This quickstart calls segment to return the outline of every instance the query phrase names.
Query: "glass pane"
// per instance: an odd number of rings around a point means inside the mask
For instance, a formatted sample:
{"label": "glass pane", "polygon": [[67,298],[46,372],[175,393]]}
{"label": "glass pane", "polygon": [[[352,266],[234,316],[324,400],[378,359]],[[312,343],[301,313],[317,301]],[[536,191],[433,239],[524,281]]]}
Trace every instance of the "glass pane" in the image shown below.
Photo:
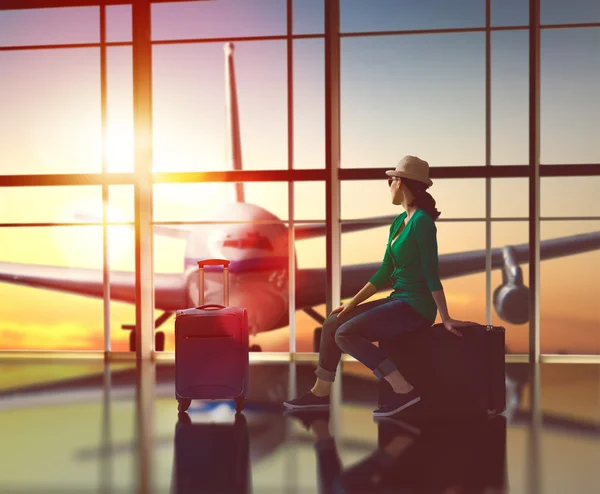
{"label": "glass pane", "polygon": [[398,30],[437,29],[478,27],[485,27],[485,0],[462,0],[451,2],[440,0],[431,0],[427,2],[413,2],[409,0],[380,0],[373,2],[362,0],[340,0],[340,28],[342,32],[361,32]]}
{"label": "glass pane", "polygon": [[152,5],[152,40],[204,38],[216,38],[281,35],[286,34],[286,0],[248,0],[241,2],[234,0],[220,0],[216,2],[184,2],[162,3]]}
{"label": "glass pane", "polygon": [[5,187],[0,192],[0,223],[57,223],[90,222],[85,213],[95,212],[101,219],[102,211],[102,191],[101,186],[38,186],[34,187]]}
{"label": "glass pane", "polygon": [[0,12],[0,46],[18,46],[90,43],[96,43],[100,42],[99,27],[99,9],[95,7],[78,7],[76,8],[51,8],[45,9],[11,10]]}
{"label": "glass pane", "polygon": [[296,220],[325,220],[326,216],[326,191],[324,182],[294,182],[294,212]]}
{"label": "glass pane", "polygon": [[[513,317],[517,316],[506,304],[509,299],[507,297],[511,292],[506,288],[503,293],[497,292],[497,304],[494,303],[494,293],[502,287],[502,269],[493,269],[491,279],[492,301],[492,324],[505,327],[506,331],[505,339],[506,343],[506,354],[527,354],[529,350],[529,322],[522,323]],[[528,222],[493,222],[492,227],[492,247],[501,249],[506,246],[528,245]],[[516,302],[515,306],[526,312],[529,304],[528,295],[521,290],[521,294],[513,290]],[[523,285],[529,287],[529,263],[520,263]]]}
{"label": "glass pane", "polygon": [[491,182],[491,194],[492,210],[491,214],[493,218],[523,217],[528,219],[529,215],[529,182],[528,178],[493,178]]}
{"label": "glass pane", "polygon": [[[289,351],[288,308],[288,230],[286,224],[247,224],[181,225],[190,232],[187,238],[171,238],[160,225],[155,225],[155,300],[158,317],[161,313],[159,308],[172,305],[171,298],[161,296],[159,292],[160,280],[164,274],[182,275],[181,281],[186,300],[177,303],[175,309],[199,305],[197,261],[208,258],[220,258],[231,260],[229,279],[230,292],[229,305],[248,309],[249,324],[252,337],[250,343],[260,345],[263,351]],[[223,269],[215,271],[207,270],[205,274],[205,304],[223,304]],[[161,328],[166,334],[166,351],[174,351],[174,318],[170,318]]]}
{"label": "glass pane", "polygon": [[134,185],[111,185],[109,188],[109,220],[122,222],[124,221],[131,222],[135,222],[134,213]]}
{"label": "glass pane", "polygon": [[546,217],[569,216],[600,216],[600,201],[598,197],[598,192],[600,189],[600,177],[596,176],[589,177],[545,177],[541,178],[541,216]]}
{"label": "glass pane", "polygon": [[600,98],[598,98],[598,88],[600,84],[600,66],[598,62],[598,48],[600,44],[600,28],[587,28],[583,29],[567,29],[543,31],[541,37],[541,99],[540,124],[541,142],[540,159],[543,164],[600,163],[600,142],[598,138],[598,116],[600,112]]}
{"label": "glass pane", "polygon": [[107,42],[132,42],[132,9],[131,5],[106,6],[106,38]]}
{"label": "glass pane", "polygon": [[[427,191],[436,200],[436,207],[441,213],[439,219],[485,217],[485,179],[436,179],[431,187]],[[398,215],[404,212],[402,206],[393,206],[389,187],[387,181],[387,176],[381,180],[355,181],[342,181],[341,186],[341,215],[343,219],[359,219],[383,216]],[[393,164],[390,169],[394,168]]]}
{"label": "glass pane", "polygon": [[540,20],[542,25],[549,24],[591,23],[600,22],[600,4],[595,0],[572,0],[567,3],[560,2],[553,0],[540,0]]}
{"label": "glass pane", "polygon": [[134,172],[134,143],[133,98],[132,47],[107,47],[107,140],[106,145],[107,171],[121,173]]}
{"label": "glass pane", "polygon": [[325,106],[324,41],[320,39],[294,40],[293,66],[294,119],[294,169],[300,169],[325,168]]}
{"label": "glass pane", "polygon": [[[186,171],[216,171],[231,170],[227,124],[224,44],[219,43],[203,44],[165,45],[153,47],[153,92],[154,170],[163,172]],[[236,43],[234,52],[241,139],[243,169],[287,169],[287,79],[286,46],[284,41]]]}
{"label": "glass pane", "polygon": [[7,51],[0,53],[0,65],[3,75],[0,81],[0,125],[3,130],[0,134],[0,148],[3,152],[0,174],[92,173],[101,171],[101,130],[99,49],[64,49],[60,50]]}
{"label": "glass pane", "polygon": [[511,31],[507,32],[492,32],[491,39],[491,163],[495,165],[523,165],[528,163],[529,137],[529,36],[527,31]]}
{"label": "glass pane", "polygon": [[163,184],[155,184],[154,189],[154,221],[158,222],[163,221],[276,221],[288,219],[288,184],[284,182],[248,182],[241,184],[245,199],[245,203],[236,202],[236,183],[215,183]]}
{"label": "glass pane", "polygon": [[[124,226],[111,226],[107,227],[110,274],[112,282],[118,277],[117,273],[131,273],[131,279],[135,281],[135,235],[134,224]],[[122,325],[136,325],[136,309],[134,303],[122,301],[116,298],[112,298],[110,304],[111,340],[111,351],[129,351],[129,339],[130,331],[123,329]],[[109,220],[134,222],[134,185],[114,185],[109,187]],[[113,289],[112,297],[117,295],[117,291]],[[155,237],[155,245],[159,240]]]}
{"label": "glass pane", "polygon": [[[102,298],[94,298],[84,295],[81,282],[88,286],[98,287],[102,269],[102,227],[72,227],[2,228],[3,241],[0,245],[1,275],[4,281],[0,282],[0,299],[11,302],[0,304],[0,345],[3,349],[26,350],[103,350],[103,307]],[[92,268],[93,272],[79,272],[81,268]],[[46,285],[47,289],[34,288],[33,283],[40,288]],[[20,282],[14,276],[21,276]],[[36,302],[32,311],[32,301]]]}
{"label": "glass pane", "polygon": [[491,0],[491,26],[514,26],[519,25],[521,26],[528,25],[529,21],[529,2],[522,0]]}
{"label": "glass pane", "polygon": [[[312,308],[319,314],[326,317],[326,293],[324,284],[316,290],[312,287],[308,287],[303,280],[308,280],[297,274],[296,283],[296,292],[297,296],[295,320],[296,326],[296,352],[313,352],[313,344],[315,329],[321,326],[313,317],[305,313],[302,309],[307,308]],[[319,236],[309,239],[296,241],[296,257],[298,269],[320,269],[325,270],[326,264],[326,240],[325,236]],[[315,305],[309,306],[299,303],[299,300],[309,298],[317,302]],[[325,228],[325,223],[321,223],[320,226]]]}
{"label": "glass pane", "polygon": [[320,34],[324,33],[324,4],[323,0],[295,0],[293,3],[293,34]]}
{"label": "glass pane", "polygon": [[347,168],[370,167],[393,167],[402,156],[408,154],[420,156],[433,166],[480,165],[485,161],[485,49],[483,33],[464,33],[356,38],[342,39],[341,68],[341,145],[342,165]]}
{"label": "glass pane", "polygon": [[[136,308],[134,302],[124,301],[118,298],[119,292],[113,284],[120,272],[130,273],[130,278],[135,284],[135,235],[134,226],[111,226],[107,227],[111,290],[110,312],[111,332],[111,350],[120,352],[129,351],[129,340],[130,330],[124,329],[123,325],[136,325]],[[111,205],[120,203],[111,189]],[[133,217],[133,209],[129,212]],[[116,210],[120,213],[121,209]],[[157,241],[155,238],[155,246]]]}
{"label": "glass pane", "polygon": [[[540,337],[542,353],[555,354],[600,354],[600,309],[598,305],[598,294],[600,290],[600,250],[597,248],[589,252],[572,254],[541,262],[541,326]],[[554,221],[541,223],[540,232],[542,241],[589,233],[595,235],[596,239],[600,238],[600,221]]]}

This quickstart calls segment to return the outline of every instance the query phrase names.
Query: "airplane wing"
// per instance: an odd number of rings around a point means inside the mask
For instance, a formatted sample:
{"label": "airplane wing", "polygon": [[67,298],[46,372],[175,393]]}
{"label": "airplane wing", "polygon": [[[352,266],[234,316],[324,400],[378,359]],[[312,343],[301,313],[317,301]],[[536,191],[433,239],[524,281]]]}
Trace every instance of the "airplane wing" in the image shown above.
{"label": "airplane wing", "polygon": [[[75,294],[103,298],[103,274],[102,270],[10,263],[2,262],[0,266],[0,282],[34,287]],[[154,274],[155,294],[155,304],[157,309],[168,311],[174,311],[187,305],[187,298],[184,280],[182,274]],[[136,299],[135,286],[135,273],[115,271],[110,273],[110,295],[112,300],[124,302],[135,303]]]}
{"label": "airplane wing", "polygon": [[[589,233],[546,240],[540,242],[540,260],[546,260],[600,249],[600,232]],[[325,268],[299,269],[296,275],[296,308],[301,309],[325,303]],[[441,280],[485,271],[486,250],[470,251],[439,255],[439,274]],[[342,285],[341,290],[341,299],[353,297],[380,267],[381,262],[356,265],[343,266],[341,276]],[[529,244],[520,244],[513,247],[516,263],[529,263]],[[491,250],[492,269],[497,269],[503,267],[504,261],[502,248],[495,248]]]}
{"label": "airplane wing", "polygon": [[[351,223],[345,222],[341,224],[341,232],[346,233],[381,227],[389,227],[391,223],[398,215],[394,215],[390,216],[385,216],[369,218],[358,220],[353,220]],[[325,236],[326,232],[326,226],[324,221],[323,223],[307,224],[303,224],[295,225],[295,236],[296,240],[301,240]]]}

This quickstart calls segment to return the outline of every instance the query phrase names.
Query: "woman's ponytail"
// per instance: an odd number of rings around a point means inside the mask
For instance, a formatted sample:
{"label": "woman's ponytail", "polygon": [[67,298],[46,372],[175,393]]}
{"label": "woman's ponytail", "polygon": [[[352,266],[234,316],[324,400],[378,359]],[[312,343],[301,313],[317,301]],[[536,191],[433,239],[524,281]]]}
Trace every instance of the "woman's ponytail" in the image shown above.
{"label": "woman's ponytail", "polygon": [[401,179],[408,187],[415,197],[410,206],[415,206],[424,211],[435,221],[440,216],[441,212],[436,209],[436,200],[425,190],[429,187],[427,185],[417,181],[406,179]]}

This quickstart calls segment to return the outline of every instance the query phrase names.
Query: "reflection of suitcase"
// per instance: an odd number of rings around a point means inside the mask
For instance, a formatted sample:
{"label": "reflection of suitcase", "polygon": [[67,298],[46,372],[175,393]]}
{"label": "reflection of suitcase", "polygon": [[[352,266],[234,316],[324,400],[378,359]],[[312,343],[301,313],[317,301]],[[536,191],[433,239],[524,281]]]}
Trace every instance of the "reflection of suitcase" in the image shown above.
{"label": "reflection of suitcase", "polygon": [[[248,318],[246,308],[228,307],[229,297],[228,260],[210,259],[198,262],[199,270],[199,307],[176,311],[175,325],[175,351],[176,397],[179,403],[179,412],[187,410],[192,399],[235,399],[238,413],[244,408],[249,385]],[[204,266],[224,265],[224,305],[204,305]]]}
{"label": "reflection of suitcase", "polygon": [[396,419],[381,421],[378,427],[378,445],[382,449],[400,434],[405,435],[401,422],[420,429],[420,435],[414,437],[412,445],[394,461],[384,482],[397,488],[410,489],[410,492],[438,492],[453,486],[462,488],[453,492],[493,492],[504,491],[508,486],[508,475],[506,463],[506,418],[502,415],[466,419],[430,420],[413,418],[395,423]]}
{"label": "reflection of suitcase", "polygon": [[241,414],[236,414],[235,423],[192,423],[188,413],[181,413],[175,430],[174,447],[174,462],[171,494],[217,493],[247,493],[250,488],[250,458],[249,433],[245,417]]}
{"label": "reflection of suitcase", "polygon": [[[401,412],[401,414],[437,416],[461,416],[486,415],[490,413],[499,413],[505,410],[506,402],[505,371],[505,329],[499,326],[485,325],[471,326],[457,329],[463,334],[462,338],[447,331],[441,323],[428,328],[419,330],[380,342],[380,347],[390,357],[407,380],[421,392],[421,402]],[[387,395],[393,391],[385,379],[379,382],[379,404],[384,403]]]}

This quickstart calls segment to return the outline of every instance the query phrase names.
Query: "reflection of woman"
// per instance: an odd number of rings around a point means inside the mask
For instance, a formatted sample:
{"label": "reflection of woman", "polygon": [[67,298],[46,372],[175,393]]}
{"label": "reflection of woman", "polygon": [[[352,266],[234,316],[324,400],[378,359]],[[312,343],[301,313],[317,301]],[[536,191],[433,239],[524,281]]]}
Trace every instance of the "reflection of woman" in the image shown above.
{"label": "reflection of woman", "polygon": [[[419,392],[400,374],[395,365],[373,342],[418,329],[424,330],[434,324],[438,309],[445,328],[460,337],[462,335],[455,329],[475,323],[454,320],[449,315],[443,290],[438,273],[437,230],[434,223],[440,213],[435,206],[435,199],[425,191],[433,184],[429,177],[429,166],[427,162],[413,156],[406,156],[400,161],[395,170],[386,171],[393,205],[401,205],[405,211],[396,217],[391,226],[384,257],[381,267],[351,301],[335,309],[324,322],[315,384],[309,392],[297,398],[283,403],[287,408],[300,409],[317,409],[329,407],[329,393],[342,352],[347,352],[372,370],[379,379],[386,379],[393,389],[388,402],[374,412],[375,417],[390,416],[420,401]],[[361,304],[386,285],[391,278],[394,292],[386,298]]]}

